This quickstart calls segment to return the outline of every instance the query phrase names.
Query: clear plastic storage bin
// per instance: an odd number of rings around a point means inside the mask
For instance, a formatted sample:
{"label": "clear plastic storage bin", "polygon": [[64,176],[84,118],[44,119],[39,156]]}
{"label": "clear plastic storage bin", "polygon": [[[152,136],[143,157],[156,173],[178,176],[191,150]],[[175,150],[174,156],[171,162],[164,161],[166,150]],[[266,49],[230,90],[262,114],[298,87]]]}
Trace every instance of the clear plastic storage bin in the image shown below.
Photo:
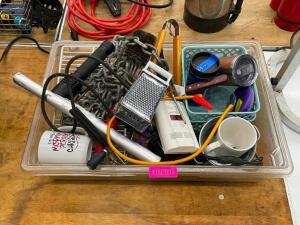
{"label": "clear plastic storage bin", "polygon": [[[291,173],[293,169],[292,163],[285,137],[282,128],[280,118],[269,77],[262,50],[259,44],[253,41],[246,41],[244,42],[233,42],[183,43],[183,47],[198,44],[218,45],[223,44],[241,45],[246,48],[247,52],[257,59],[259,68],[259,74],[257,84],[261,107],[253,124],[257,126],[261,133],[261,137],[257,146],[257,151],[258,155],[263,157],[263,166],[223,166],[201,165],[177,165],[178,175],[177,180],[235,180],[244,181],[255,180],[261,178],[268,178],[283,177]],[[41,175],[64,179],[68,178],[79,179],[117,179],[140,180],[148,180],[148,166],[126,165],[104,165],[98,166],[96,170],[89,170],[88,167],[80,165],[42,164],[37,161],[37,150],[40,138],[43,132],[48,128],[41,113],[40,104],[37,104],[26,145],[22,162],[23,169],[37,175]],[[47,68],[45,72],[45,78],[53,73],[63,71],[67,61],[73,56],[80,53],[89,53],[99,46],[100,42],[77,42],[64,41],[54,43],[51,52]],[[172,43],[167,43],[164,48],[164,55],[171,65],[172,62]],[[50,116],[59,115],[51,106],[47,109]]]}

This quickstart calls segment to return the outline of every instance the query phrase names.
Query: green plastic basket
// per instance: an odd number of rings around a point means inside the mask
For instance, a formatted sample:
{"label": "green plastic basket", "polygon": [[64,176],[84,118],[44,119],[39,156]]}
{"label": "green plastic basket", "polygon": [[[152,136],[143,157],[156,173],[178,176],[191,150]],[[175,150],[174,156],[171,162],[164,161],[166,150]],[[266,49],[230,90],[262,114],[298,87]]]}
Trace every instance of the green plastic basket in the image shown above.
{"label": "green plastic basket", "polygon": [[[193,46],[189,46],[182,49],[182,78],[183,76],[182,83],[184,87],[186,85],[187,79],[189,72],[189,66],[193,56],[197,53],[202,52],[210,52],[216,55],[221,58],[228,56],[235,56],[248,53],[244,47],[237,45],[195,45]],[[204,124],[212,118],[220,116],[223,112],[196,112],[191,109],[187,101],[185,101],[185,105],[190,119],[195,130],[198,131],[201,129]],[[241,117],[249,121],[253,121],[256,117],[256,113],[260,110],[260,104],[259,97],[257,89],[256,84],[253,85],[254,91],[254,105],[252,110],[248,112],[230,112],[227,116],[236,116]]]}

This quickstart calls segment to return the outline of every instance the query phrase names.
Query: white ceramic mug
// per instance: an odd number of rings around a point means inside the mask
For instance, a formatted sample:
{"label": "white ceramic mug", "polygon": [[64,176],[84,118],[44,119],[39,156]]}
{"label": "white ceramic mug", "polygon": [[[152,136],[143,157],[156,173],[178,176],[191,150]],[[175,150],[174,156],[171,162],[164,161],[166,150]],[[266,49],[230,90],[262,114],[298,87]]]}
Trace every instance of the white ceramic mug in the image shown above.
{"label": "white ceramic mug", "polygon": [[258,129],[248,121],[242,118],[238,117],[231,117],[224,120],[220,125],[218,129],[216,137],[216,141],[208,145],[205,150],[205,154],[215,157],[222,156],[231,156],[240,157],[255,146],[260,136]]}
{"label": "white ceramic mug", "polygon": [[85,135],[74,133],[76,134],[67,133],[70,129],[70,127],[64,127],[59,129],[62,130],[67,131],[65,132],[45,131],[41,137],[39,144],[38,151],[38,161],[41,163],[56,164],[54,163],[65,164],[86,164],[90,158],[92,150],[92,142],[90,138],[86,134],[84,130],[80,132],[81,127],[75,131],[85,134]]}

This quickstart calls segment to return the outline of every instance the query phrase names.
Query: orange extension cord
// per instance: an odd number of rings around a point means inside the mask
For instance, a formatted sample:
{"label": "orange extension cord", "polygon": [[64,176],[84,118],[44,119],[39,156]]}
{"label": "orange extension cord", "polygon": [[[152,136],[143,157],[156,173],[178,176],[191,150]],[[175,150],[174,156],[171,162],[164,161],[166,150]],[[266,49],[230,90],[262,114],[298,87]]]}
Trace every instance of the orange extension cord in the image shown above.
{"label": "orange extension cord", "polygon": [[228,113],[232,110],[233,106],[232,104],[231,104],[227,106],[227,107],[220,117],[209,135],[206,140],[200,148],[199,148],[192,154],[184,158],[172,161],[156,162],[151,162],[139,160],[129,157],[121,153],[113,144],[111,140],[110,132],[112,124],[117,116],[113,116],[110,120],[107,126],[107,131],[106,136],[108,144],[112,151],[114,151],[118,156],[122,158],[122,159],[134,164],[141,165],[174,165],[183,163],[188,161],[191,160],[196,157],[205,149],[212,139],[217,131],[219,126],[225,118]]}

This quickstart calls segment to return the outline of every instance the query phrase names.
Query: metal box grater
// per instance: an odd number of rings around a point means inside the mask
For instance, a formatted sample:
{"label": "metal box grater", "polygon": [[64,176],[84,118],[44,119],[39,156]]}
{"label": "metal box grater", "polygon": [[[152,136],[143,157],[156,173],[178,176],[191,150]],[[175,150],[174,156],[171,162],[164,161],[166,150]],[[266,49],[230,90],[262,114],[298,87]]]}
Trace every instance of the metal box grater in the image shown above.
{"label": "metal box grater", "polygon": [[117,118],[128,124],[141,133],[144,132],[151,123],[153,117],[156,109],[160,100],[163,96],[166,89],[169,85],[172,75],[168,72],[150,61],[146,66],[142,71],[139,77],[133,84],[126,94],[120,101],[117,106],[116,113]]}

